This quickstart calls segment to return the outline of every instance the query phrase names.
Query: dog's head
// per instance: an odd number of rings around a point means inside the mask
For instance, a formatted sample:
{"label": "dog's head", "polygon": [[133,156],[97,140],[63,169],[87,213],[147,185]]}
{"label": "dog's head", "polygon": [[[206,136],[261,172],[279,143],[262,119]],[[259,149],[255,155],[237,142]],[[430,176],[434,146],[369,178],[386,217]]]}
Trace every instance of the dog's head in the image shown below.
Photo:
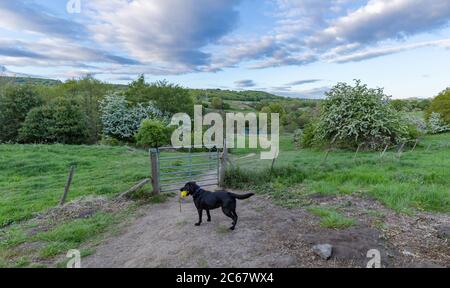
{"label": "dog's head", "polygon": [[187,191],[188,193],[188,195],[194,195],[195,191],[200,188],[196,183],[197,182],[191,182],[187,183],[184,187],[180,189],[181,193],[183,191]]}

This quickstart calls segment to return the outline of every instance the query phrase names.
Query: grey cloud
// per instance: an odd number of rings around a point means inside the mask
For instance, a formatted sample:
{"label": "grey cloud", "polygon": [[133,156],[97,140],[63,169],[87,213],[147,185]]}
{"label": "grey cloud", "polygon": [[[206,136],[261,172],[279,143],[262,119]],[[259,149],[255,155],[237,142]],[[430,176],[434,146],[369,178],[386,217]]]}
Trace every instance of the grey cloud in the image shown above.
{"label": "grey cloud", "polygon": [[11,47],[1,47],[0,45],[0,55],[4,56],[13,57],[35,58],[39,58],[43,59],[48,58],[44,55],[40,54],[30,51],[19,48]]}
{"label": "grey cloud", "polygon": [[98,62],[125,65],[138,65],[139,61],[125,57],[114,55],[98,49],[89,48],[67,41],[55,39],[43,41],[37,41],[1,40],[0,38],[0,56],[3,56],[13,58],[26,58],[37,62],[41,62],[43,66],[47,65],[66,66],[89,67],[92,66],[85,63],[86,62]]}
{"label": "grey cloud", "polygon": [[255,87],[256,85],[253,80],[239,80],[241,81],[236,81],[235,84],[238,88],[246,88]]}
{"label": "grey cloud", "polygon": [[292,82],[287,84],[289,86],[298,86],[307,84],[314,83],[322,81],[321,79],[309,79],[305,80],[301,80]]}
{"label": "grey cloud", "polygon": [[[106,1],[99,0],[88,3],[88,8],[96,18],[91,19],[96,23],[91,29],[97,39],[101,39],[107,42],[117,44],[144,63],[166,67],[170,70],[177,70],[181,72],[195,71],[211,65],[211,54],[201,50],[206,46],[214,43],[234,29],[239,21],[239,12],[235,9],[241,0],[174,0],[158,1],[136,0],[132,2],[119,0],[109,4],[108,8],[104,7]],[[159,6],[155,10],[155,4]]]}
{"label": "grey cloud", "polygon": [[331,87],[326,86],[307,90],[293,91],[273,91],[273,93],[282,96],[294,98],[309,99],[325,99],[325,93],[329,91]]}

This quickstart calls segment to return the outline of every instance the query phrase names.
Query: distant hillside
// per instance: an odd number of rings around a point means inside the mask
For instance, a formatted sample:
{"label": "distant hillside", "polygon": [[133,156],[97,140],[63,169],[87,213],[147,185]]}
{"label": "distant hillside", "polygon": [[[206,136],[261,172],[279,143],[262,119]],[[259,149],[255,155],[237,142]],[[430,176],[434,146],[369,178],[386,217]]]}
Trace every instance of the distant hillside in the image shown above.
{"label": "distant hillside", "polygon": [[25,77],[16,77],[4,76],[0,76],[0,84],[20,84],[18,85],[25,84],[34,84],[50,86],[61,84],[62,82],[58,80],[48,79],[39,78]]}
{"label": "distant hillside", "polygon": [[218,97],[224,100],[235,101],[240,101],[255,102],[265,100],[278,100],[285,99],[285,97],[277,96],[266,92],[258,91],[236,91],[216,89],[190,89],[190,93],[195,97],[200,100],[203,98],[206,100]]}

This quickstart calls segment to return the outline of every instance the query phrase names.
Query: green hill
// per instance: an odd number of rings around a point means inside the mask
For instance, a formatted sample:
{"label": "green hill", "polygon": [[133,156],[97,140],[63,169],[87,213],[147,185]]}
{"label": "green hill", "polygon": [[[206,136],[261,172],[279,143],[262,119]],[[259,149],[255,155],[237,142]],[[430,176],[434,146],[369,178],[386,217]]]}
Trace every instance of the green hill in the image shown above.
{"label": "green hill", "polygon": [[242,101],[255,102],[265,100],[280,100],[285,99],[285,97],[277,96],[266,92],[260,91],[238,91],[215,89],[190,89],[190,93],[197,99],[204,99],[221,98],[222,100],[235,101]]}
{"label": "green hill", "polygon": [[0,76],[0,85],[3,84],[23,84],[42,85],[51,86],[58,85],[62,83],[61,81],[52,79],[36,78],[20,77],[16,77]]}

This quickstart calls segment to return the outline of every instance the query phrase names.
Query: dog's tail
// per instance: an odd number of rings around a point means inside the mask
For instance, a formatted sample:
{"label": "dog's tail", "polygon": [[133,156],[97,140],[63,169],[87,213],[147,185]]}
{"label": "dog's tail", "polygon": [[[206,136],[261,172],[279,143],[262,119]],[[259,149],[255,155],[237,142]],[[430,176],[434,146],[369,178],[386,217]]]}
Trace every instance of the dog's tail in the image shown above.
{"label": "dog's tail", "polygon": [[230,193],[232,197],[236,198],[234,199],[244,200],[249,198],[255,195],[254,193],[251,193],[240,195],[232,193]]}

